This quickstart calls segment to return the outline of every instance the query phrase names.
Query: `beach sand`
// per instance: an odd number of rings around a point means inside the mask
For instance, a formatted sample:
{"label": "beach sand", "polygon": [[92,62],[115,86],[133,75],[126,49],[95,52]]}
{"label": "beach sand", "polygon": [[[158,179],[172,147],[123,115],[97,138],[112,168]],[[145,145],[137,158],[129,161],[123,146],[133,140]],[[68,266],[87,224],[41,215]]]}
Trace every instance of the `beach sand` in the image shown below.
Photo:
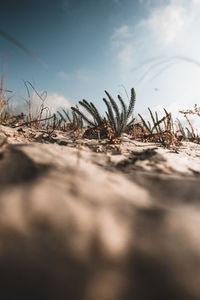
{"label": "beach sand", "polygon": [[200,298],[200,145],[184,141],[182,146],[168,149],[154,143],[143,143],[123,134],[120,145],[111,145],[105,140],[96,140],[82,139],[81,136],[56,131],[50,136],[44,132],[28,128],[16,129],[0,126],[0,280],[0,295],[3,300],[15,299],[98,300],[161,300],[196,300]]}

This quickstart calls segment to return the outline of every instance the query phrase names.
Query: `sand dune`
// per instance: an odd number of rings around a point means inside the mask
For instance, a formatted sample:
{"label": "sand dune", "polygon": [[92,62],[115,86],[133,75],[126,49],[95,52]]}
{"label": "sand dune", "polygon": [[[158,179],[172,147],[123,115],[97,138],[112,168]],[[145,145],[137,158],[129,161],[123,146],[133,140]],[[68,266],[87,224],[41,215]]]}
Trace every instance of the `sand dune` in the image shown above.
{"label": "sand dune", "polygon": [[103,141],[75,138],[66,133],[56,132],[51,139],[45,133],[25,128],[18,130],[1,126],[0,143],[0,278],[0,292],[2,299],[9,299],[104,300],[144,300],[155,299],[195,300],[200,299],[200,208],[199,204],[200,196],[199,184],[200,180],[200,145],[184,142],[180,148],[164,149],[157,144],[143,143],[133,140],[127,135],[123,135],[121,145],[117,146],[110,145]]}

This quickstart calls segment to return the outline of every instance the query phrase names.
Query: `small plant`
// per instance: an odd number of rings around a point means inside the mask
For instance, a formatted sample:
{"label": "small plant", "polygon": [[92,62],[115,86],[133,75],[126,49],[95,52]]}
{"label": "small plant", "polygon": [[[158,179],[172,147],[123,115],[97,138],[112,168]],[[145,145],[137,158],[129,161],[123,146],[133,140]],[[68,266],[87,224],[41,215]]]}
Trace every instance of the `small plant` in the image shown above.
{"label": "small plant", "polygon": [[103,122],[103,119],[98,111],[98,110],[95,105],[91,102],[90,103],[86,100],[84,98],[81,102],[80,100],[79,103],[89,114],[92,118],[94,120],[89,119],[83,112],[81,112],[77,106],[75,107],[71,107],[72,111],[81,116],[84,121],[86,121],[87,124],[93,127],[102,126]]}
{"label": "small plant", "polygon": [[130,126],[134,123],[135,119],[135,118],[131,117],[134,109],[136,99],[136,95],[133,87],[131,90],[131,95],[128,107],[126,105],[123,99],[120,95],[118,95],[118,99],[121,105],[121,111],[119,108],[117,104],[110,94],[106,91],[105,92],[109,100],[103,98],[103,100],[107,107],[107,110],[106,115],[110,125],[115,135],[115,137],[119,137],[122,133],[127,131]]}
{"label": "small plant", "polygon": [[159,120],[157,111],[154,115],[150,108],[148,108],[152,121],[153,125],[148,121],[148,122],[145,121],[143,117],[139,114],[138,114],[142,122],[143,128],[143,139],[147,141],[155,142],[159,142],[160,143],[164,146],[169,147],[172,145],[180,145],[180,141],[178,140],[177,135],[174,131],[172,118],[171,113],[168,113],[164,108],[165,116]]}
{"label": "small plant", "polygon": [[[62,112],[64,113],[62,113],[59,111],[57,111],[57,115],[58,114],[60,118],[58,122],[58,127],[60,127],[62,128],[62,123],[64,123],[64,127],[63,129],[69,131],[67,130],[71,130],[75,131],[83,128],[83,119],[81,115],[76,112],[77,111],[72,110],[71,116],[70,117],[70,113],[63,109]],[[76,108],[79,112],[79,109],[77,105]]]}
{"label": "small plant", "polygon": [[[164,131],[171,131],[172,127],[172,125],[171,114],[166,111],[166,109],[164,109],[165,114],[167,115],[163,117],[163,118],[159,120],[157,111],[156,113],[155,111],[155,117],[154,115],[150,108],[148,108],[152,121],[153,125],[153,127],[149,121],[146,122],[143,117],[139,114],[138,114],[141,120],[144,127],[150,135],[151,134],[155,133],[155,132],[159,134],[163,132]],[[161,126],[162,122],[164,124],[164,128],[162,130]]]}
{"label": "small plant", "polygon": [[[121,110],[118,105],[111,95],[106,91],[105,92],[108,98],[109,99],[103,98],[104,103],[106,104],[107,110],[105,113],[107,117],[102,117],[95,105],[91,102],[84,100],[78,102],[87,112],[89,115],[88,117],[84,112],[80,111],[78,107],[71,107],[72,111],[79,115],[92,129],[87,132],[92,132],[95,137],[99,131],[101,137],[107,137],[111,139],[111,135],[113,140],[121,135],[122,133],[127,131],[129,127],[133,124],[135,119],[132,116],[136,99],[135,91],[132,87],[131,91],[131,95],[129,104],[127,107],[124,101],[120,95],[118,95],[118,99],[121,105]],[[94,133],[95,129],[97,132],[96,134]]]}

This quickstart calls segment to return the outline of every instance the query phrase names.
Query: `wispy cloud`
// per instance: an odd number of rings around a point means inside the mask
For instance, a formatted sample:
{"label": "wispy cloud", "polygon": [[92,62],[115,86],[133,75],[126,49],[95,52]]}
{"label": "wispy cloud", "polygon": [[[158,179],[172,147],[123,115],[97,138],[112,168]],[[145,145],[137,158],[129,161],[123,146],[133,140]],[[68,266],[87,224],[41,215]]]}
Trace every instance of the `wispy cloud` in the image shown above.
{"label": "wispy cloud", "polygon": [[121,51],[119,51],[118,57],[121,65],[122,65],[124,69],[128,70],[132,70],[134,63],[134,52],[133,48],[131,44],[128,44],[123,47],[122,47]]}
{"label": "wispy cloud", "polygon": [[129,26],[125,25],[123,25],[115,29],[113,34],[111,38],[113,41],[114,42],[120,40],[129,38],[131,35],[130,29]]}
{"label": "wispy cloud", "polygon": [[150,34],[152,34],[152,39],[154,38],[160,45],[164,46],[168,46],[172,45],[175,46],[180,43],[185,41],[192,32],[194,28],[197,24],[199,18],[200,6],[200,0],[170,0],[166,5],[166,1],[160,0],[161,5],[155,6],[150,10],[149,16],[145,19],[141,20],[138,25],[146,30]]}
{"label": "wispy cloud", "polygon": [[58,72],[57,76],[62,79],[67,81],[70,77],[71,76],[67,73],[61,70],[61,71]]}
{"label": "wispy cloud", "polygon": [[[141,0],[141,5],[144,5],[145,12],[149,12],[136,23],[128,22],[129,26],[125,23],[114,29],[111,38],[111,47],[116,66],[118,67],[122,82],[129,86],[134,86],[137,91],[137,95],[140,101],[142,107],[148,100],[150,105],[160,104],[160,101],[167,103],[175,102],[183,104],[184,103],[188,106],[198,101],[200,90],[199,86],[200,64],[198,60],[200,49],[200,42],[199,38],[200,24],[199,16],[200,12],[200,0],[171,0],[167,1],[161,0],[156,1],[150,0]],[[159,93],[154,93],[157,86],[159,89]],[[182,88],[187,86],[187,90]]]}
{"label": "wispy cloud", "polygon": [[134,47],[133,39],[133,35],[132,28],[129,26],[125,24],[115,29],[111,37],[111,42],[113,51],[114,51],[117,58],[119,64],[122,69],[126,72],[130,71],[132,69],[133,65],[134,58],[133,57],[134,50],[133,45]]}
{"label": "wispy cloud", "polygon": [[166,45],[179,41],[184,38],[185,35],[191,24],[194,19],[195,15],[193,10],[189,11],[188,6],[183,6],[178,3],[178,1],[171,0],[169,4],[163,7],[155,8],[150,15],[146,20],[141,21],[140,25],[145,27],[154,35],[156,39],[160,40],[160,42]]}
{"label": "wispy cloud", "polygon": [[94,75],[94,72],[90,70],[84,69],[79,69],[69,74],[62,70],[61,70],[57,73],[57,77],[65,81],[73,80],[74,81],[79,81],[85,83],[91,82],[95,80],[97,77],[95,73]]}
{"label": "wispy cloud", "polygon": [[83,82],[88,82],[93,81],[96,77],[92,72],[88,70],[80,69],[79,71],[78,69],[75,75],[76,79]]}
{"label": "wispy cloud", "polygon": [[[200,23],[198,20],[200,9],[200,0],[187,0],[183,1],[177,0],[170,0],[166,5],[166,2],[162,0],[158,0],[159,5],[155,6],[151,5],[151,9],[149,9],[149,15],[145,18],[141,19],[138,23],[132,26],[124,24],[115,29],[111,37],[112,46],[119,64],[124,71],[125,72],[133,70],[133,67],[137,67],[142,58],[161,56],[163,57],[177,55],[190,57],[193,54],[197,54],[200,49],[200,43],[197,38],[197,21],[200,29]],[[140,0],[141,3],[153,4],[153,0]],[[196,50],[194,47],[194,42],[196,46]]]}

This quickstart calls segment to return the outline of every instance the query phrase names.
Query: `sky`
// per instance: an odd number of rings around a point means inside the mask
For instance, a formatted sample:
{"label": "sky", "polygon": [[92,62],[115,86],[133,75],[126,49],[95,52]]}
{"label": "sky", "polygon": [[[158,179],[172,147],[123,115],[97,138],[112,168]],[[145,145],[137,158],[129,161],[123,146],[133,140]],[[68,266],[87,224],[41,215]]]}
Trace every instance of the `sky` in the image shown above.
{"label": "sky", "polygon": [[120,93],[128,102],[125,90],[130,94],[130,89],[134,87],[137,95],[136,106],[136,112],[143,113],[149,106],[162,114],[162,106],[175,113],[179,109],[192,109],[195,103],[200,104],[200,41],[199,37],[200,27],[200,0],[79,0],[31,0],[27,1],[19,0],[8,0],[1,3],[0,18],[0,29],[13,37],[27,48],[31,50],[40,62],[8,40],[4,36],[0,36],[0,71],[6,73],[6,87],[14,92],[13,102],[25,104],[21,98],[26,92],[24,87],[23,80],[29,80],[39,92],[44,90],[48,92],[47,104],[55,110],[61,107],[68,108],[84,98],[95,103],[103,114],[105,108],[102,99],[105,95],[104,90],[108,90],[115,98]]}

